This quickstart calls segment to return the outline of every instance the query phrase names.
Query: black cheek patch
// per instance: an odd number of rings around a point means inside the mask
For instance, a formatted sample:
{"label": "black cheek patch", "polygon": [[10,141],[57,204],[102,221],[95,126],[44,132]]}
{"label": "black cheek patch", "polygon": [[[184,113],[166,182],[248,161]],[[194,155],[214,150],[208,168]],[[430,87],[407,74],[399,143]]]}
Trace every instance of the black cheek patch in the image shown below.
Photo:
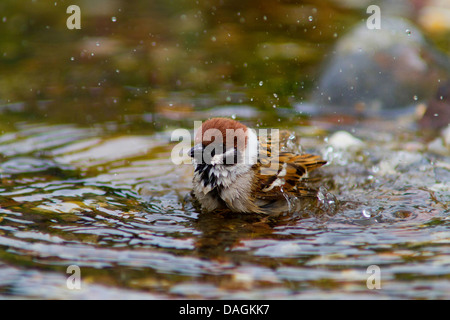
{"label": "black cheek patch", "polygon": [[235,147],[233,150],[233,153],[231,154],[224,155],[223,162],[224,165],[228,166],[233,165],[239,163],[242,158],[242,156],[240,152],[239,153]]}

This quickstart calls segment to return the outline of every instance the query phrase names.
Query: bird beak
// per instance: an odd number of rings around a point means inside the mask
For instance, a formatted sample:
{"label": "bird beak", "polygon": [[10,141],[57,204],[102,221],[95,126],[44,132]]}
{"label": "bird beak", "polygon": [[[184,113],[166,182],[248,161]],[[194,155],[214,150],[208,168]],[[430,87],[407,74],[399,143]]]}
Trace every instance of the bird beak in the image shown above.
{"label": "bird beak", "polygon": [[191,148],[189,152],[189,156],[193,158],[196,154],[201,154],[202,150],[203,150],[203,146],[200,144],[195,145],[193,148]]}

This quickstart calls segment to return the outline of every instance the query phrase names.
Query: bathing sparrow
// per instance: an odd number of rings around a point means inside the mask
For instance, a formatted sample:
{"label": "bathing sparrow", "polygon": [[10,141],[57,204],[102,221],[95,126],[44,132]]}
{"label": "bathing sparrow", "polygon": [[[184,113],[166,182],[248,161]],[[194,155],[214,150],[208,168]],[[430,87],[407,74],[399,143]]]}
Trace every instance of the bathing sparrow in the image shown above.
{"label": "bathing sparrow", "polygon": [[309,154],[297,154],[283,150],[287,135],[260,135],[259,139],[254,130],[237,121],[225,118],[215,118],[205,121],[195,134],[194,146],[188,153],[193,159],[194,171],[192,195],[199,203],[203,212],[209,212],[217,210],[228,210],[233,212],[250,213],[275,214],[292,211],[292,204],[304,197],[315,197],[317,192],[307,186],[309,172],[327,163],[318,156]]}

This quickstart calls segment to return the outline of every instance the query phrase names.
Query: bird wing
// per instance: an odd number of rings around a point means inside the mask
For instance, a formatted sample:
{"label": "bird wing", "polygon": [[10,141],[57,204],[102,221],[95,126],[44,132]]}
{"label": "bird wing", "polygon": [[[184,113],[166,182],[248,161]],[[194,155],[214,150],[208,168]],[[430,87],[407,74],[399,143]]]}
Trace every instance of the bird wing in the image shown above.
{"label": "bird wing", "polygon": [[258,172],[259,180],[259,188],[262,193],[273,193],[278,190],[280,191],[298,193],[303,194],[308,188],[303,184],[312,180],[308,178],[308,173],[326,164],[326,161],[322,160],[320,156],[308,154],[298,155],[286,152],[279,153],[279,158],[271,157],[270,160],[259,164]]}
{"label": "bird wing", "polygon": [[322,159],[318,155],[306,154],[298,154],[286,151],[281,151],[286,149],[287,142],[296,137],[286,131],[282,131],[277,135],[260,137],[259,151],[258,174],[259,179],[256,192],[257,198],[272,199],[280,198],[280,196],[286,196],[286,193],[296,196],[316,196],[316,191],[305,184],[312,181],[308,177],[308,173],[326,164],[326,161]]}

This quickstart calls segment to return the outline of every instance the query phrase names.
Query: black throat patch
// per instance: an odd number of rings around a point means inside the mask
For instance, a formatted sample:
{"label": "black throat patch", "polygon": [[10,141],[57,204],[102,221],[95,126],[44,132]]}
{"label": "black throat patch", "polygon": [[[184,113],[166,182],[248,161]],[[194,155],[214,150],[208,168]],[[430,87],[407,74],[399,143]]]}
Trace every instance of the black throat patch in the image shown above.
{"label": "black throat patch", "polygon": [[213,189],[217,188],[218,187],[218,183],[217,178],[214,174],[210,174],[213,167],[214,166],[210,165],[202,163],[203,164],[197,164],[195,168],[195,172],[197,172],[200,176],[203,183],[204,187],[209,186]]}

